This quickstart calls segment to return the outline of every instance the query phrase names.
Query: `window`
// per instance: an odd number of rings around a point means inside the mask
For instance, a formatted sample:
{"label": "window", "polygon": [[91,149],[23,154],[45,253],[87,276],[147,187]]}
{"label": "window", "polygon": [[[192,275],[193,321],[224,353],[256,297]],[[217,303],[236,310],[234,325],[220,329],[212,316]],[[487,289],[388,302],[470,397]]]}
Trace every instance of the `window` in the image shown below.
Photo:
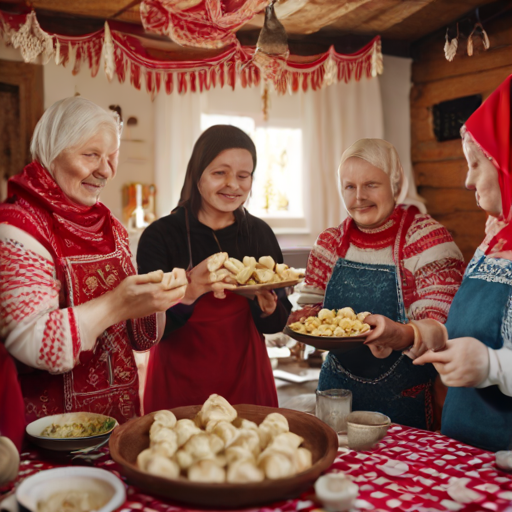
{"label": "window", "polygon": [[[266,220],[271,224],[287,226],[286,220],[304,217],[303,206],[302,181],[302,132],[301,128],[270,126],[257,126],[254,118],[247,116],[234,116],[211,114],[201,114],[201,127],[202,131],[216,124],[228,124],[238,127],[247,133],[255,143],[258,159],[251,195],[246,206],[250,213]],[[275,223],[271,222],[272,219],[282,221]]]}

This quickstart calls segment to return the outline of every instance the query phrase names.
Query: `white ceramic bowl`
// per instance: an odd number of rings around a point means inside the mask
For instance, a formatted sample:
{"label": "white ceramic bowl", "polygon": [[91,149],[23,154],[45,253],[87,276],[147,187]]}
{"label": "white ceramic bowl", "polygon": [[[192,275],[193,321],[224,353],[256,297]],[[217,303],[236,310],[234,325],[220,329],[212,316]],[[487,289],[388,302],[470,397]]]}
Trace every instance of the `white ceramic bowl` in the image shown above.
{"label": "white ceramic bowl", "polygon": [[53,424],[63,425],[65,424],[86,422],[98,418],[103,420],[109,419],[109,416],[87,412],[75,412],[43,417],[27,425],[26,432],[29,439],[32,443],[46,449],[60,451],[71,451],[86,448],[97,445],[109,437],[113,429],[119,424],[112,418],[115,422],[114,426],[107,432],[97,435],[85,437],[63,438],[52,438],[40,435],[44,429]]}
{"label": "white ceramic bowl", "polygon": [[76,490],[97,492],[104,494],[110,500],[96,512],[111,512],[122,506],[126,499],[126,494],[123,482],[113,474],[105,470],[92,467],[63,467],[42,471],[25,479],[16,490],[16,498],[21,511],[37,512],[38,503],[57,493]]}

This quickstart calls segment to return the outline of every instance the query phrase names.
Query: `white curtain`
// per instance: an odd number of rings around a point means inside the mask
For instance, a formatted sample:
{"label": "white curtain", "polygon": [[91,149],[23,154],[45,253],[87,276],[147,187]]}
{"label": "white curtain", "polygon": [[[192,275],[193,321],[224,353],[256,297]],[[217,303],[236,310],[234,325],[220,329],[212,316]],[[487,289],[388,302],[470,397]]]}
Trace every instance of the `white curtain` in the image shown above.
{"label": "white curtain", "polygon": [[201,110],[201,99],[199,93],[188,93],[181,95],[175,92],[169,95],[161,91],[155,100],[155,183],[157,188],[156,207],[157,217],[165,216],[177,205],[184,179],[188,161],[191,155],[194,144],[201,132],[200,128]]}
{"label": "white curtain", "polygon": [[384,138],[383,112],[378,79],[363,79],[359,82],[338,83],[315,92],[309,92],[302,95],[303,163],[303,170],[305,178],[305,195],[304,200],[305,212],[308,223],[310,244],[314,243],[318,235],[327,228],[339,225],[347,215],[339,195],[337,181],[337,170],[343,151],[359,138]]}

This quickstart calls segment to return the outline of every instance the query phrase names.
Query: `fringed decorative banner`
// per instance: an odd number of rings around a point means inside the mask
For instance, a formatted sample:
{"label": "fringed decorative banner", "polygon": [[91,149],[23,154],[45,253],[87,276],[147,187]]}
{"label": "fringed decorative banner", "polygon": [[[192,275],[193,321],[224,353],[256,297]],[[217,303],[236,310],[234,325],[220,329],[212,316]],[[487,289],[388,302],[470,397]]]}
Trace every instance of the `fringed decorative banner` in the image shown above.
{"label": "fringed decorative banner", "polygon": [[143,86],[154,97],[162,86],[168,95],[175,90],[179,93],[200,92],[214,87],[227,85],[234,89],[237,83],[245,88],[259,84],[261,80],[272,85],[278,93],[316,90],[339,81],[347,82],[352,78],[358,81],[364,76],[371,78],[383,72],[380,36],[378,36],[356,53],[348,55],[338,54],[333,47],[323,54],[308,57],[292,55],[285,57],[268,55],[251,47],[242,47],[237,41],[217,56],[191,61],[157,59],[151,55],[143,43],[147,40],[112,29],[106,21],[104,29],[82,36],[70,36],[48,33],[41,29],[34,12],[15,15],[0,11],[0,33],[7,44],[19,48],[25,62],[33,62],[41,55],[43,64],[54,58],[56,63],[71,67],[73,74],[78,73],[83,62],[88,65],[93,76],[97,75],[102,55],[105,73],[109,81],[116,76],[121,83],[128,79],[137,90]]}
{"label": "fringed decorative banner", "polygon": [[142,23],[146,31],[168,36],[180,45],[208,48],[220,48],[237,42],[235,34],[236,30],[246,23],[257,13],[262,11],[271,0],[142,0],[140,7]]}

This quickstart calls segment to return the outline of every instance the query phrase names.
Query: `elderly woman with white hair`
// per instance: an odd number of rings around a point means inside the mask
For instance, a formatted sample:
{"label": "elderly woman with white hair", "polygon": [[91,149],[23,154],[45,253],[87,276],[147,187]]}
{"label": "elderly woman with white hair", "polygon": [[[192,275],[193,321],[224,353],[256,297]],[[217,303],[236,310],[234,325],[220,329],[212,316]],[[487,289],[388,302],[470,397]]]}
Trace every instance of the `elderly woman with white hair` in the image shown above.
{"label": "elderly woman with white hair", "polygon": [[162,271],[137,277],[129,248],[127,231],[98,199],[103,187],[116,175],[121,126],[118,116],[81,97],[74,97],[57,102],[46,111],[36,126],[31,145],[33,162],[8,181],[8,199],[0,208],[0,334],[2,343],[17,363],[27,422],[42,416],[75,411],[87,411],[111,415],[121,423],[141,413],[137,370],[132,350],[146,351],[159,341],[165,324],[165,311],[184,297],[187,282],[185,272],[177,269],[164,275]]}
{"label": "elderly woman with white hair", "polygon": [[360,139],[343,153],[338,173],[341,196],[349,216],[340,226],[328,229],[319,236],[309,258],[305,281],[299,301],[302,305],[320,303],[327,309],[350,307],[357,312],[369,311],[373,314],[364,320],[374,327],[365,344],[348,352],[333,350],[328,354],[321,371],[318,390],[341,388],[352,390],[354,410],[374,410],[389,415],[394,422],[419,428],[433,428],[433,385],[437,374],[433,366],[415,367],[405,352],[379,348],[379,340],[399,339],[401,347],[414,347],[415,321],[430,319],[445,323],[452,300],[461,282],[463,273],[463,257],[447,230],[427,214],[423,214],[414,206],[400,204],[406,194],[407,185],[396,149],[388,142],[378,139]]}

